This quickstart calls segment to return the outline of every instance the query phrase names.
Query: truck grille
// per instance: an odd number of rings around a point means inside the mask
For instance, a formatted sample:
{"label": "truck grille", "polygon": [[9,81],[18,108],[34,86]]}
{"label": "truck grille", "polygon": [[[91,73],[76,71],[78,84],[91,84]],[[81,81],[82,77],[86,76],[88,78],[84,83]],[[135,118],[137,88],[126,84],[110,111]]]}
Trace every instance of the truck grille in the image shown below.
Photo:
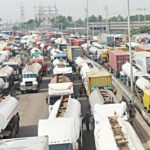
{"label": "truck grille", "polygon": [[32,81],[30,82],[25,82],[25,85],[28,86],[32,86]]}

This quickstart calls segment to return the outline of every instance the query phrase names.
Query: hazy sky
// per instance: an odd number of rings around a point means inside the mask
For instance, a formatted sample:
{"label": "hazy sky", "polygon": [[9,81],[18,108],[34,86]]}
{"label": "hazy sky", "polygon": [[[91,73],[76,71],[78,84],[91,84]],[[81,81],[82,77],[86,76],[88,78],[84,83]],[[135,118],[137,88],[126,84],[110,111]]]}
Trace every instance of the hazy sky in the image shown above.
{"label": "hazy sky", "polygon": [[[85,12],[86,4],[86,0],[4,0],[0,0],[0,18],[2,18],[4,20],[10,20],[14,21],[17,20],[19,21],[21,17],[20,16],[20,9],[21,3],[23,4],[25,11],[25,18],[28,19],[33,17],[34,15],[34,8],[33,10],[34,2],[37,7],[41,2],[41,5],[49,5],[49,4],[53,5],[55,1],[59,12],[59,14],[65,15],[69,15],[73,16],[74,19],[79,18],[83,18],[86,16]],[[117,15],[119,14],[126,15],[127,11],[127,9],[126,4],[127,0],[89,0],[89,15],[96,14],[94,15],[98,15],[100,14],[104,16],[105,16],[105,13],[104,6],[108,5],[108,10],[109,16]],[[150,13],[150,9],[149,8],[150,4],[150,0],[130,0],[131,8],[131,14],[140,13],[136,9],[139,8],[147,8],[147,9],[146,13]],[[141,14],[142,13],[144,13],[144,11],[140,11]]]}

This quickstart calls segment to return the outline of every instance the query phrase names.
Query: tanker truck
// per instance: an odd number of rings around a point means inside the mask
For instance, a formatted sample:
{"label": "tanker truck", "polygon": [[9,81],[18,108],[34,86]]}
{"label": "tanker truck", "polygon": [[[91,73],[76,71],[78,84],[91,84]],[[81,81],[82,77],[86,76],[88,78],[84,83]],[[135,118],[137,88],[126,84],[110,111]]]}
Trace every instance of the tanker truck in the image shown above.
{"label": "tanker truck", "polygon": [[14,80],[17,81],[19,80],[22,68],[22,66],[21,68],[22,63],[21,59],[17,57],[15,57],[8,60],[8,61],[3,63],[4,66],[8,66],[7,65],[13,68],[14,70],[14,74],[13,72],[14,78]]}
{"label": "tanker truck", "polygon": [[38,63],[37,62],[32,64],[27,64],[24,68],[22,72],[22,79],[20,83],[20,89],[23,94],[26,91],[33,91],[38,92],[40,82],[42,81],[42,77],[41,70],[42,66]]}
{"label": "tanker truck", "polygon": [[144,148],[140,140],[132,126],[127,119],[126,114],[126,103],[123,102],[119,104],[112,104],[102,105],[96,104],[94,107],[94,119],[95,123],[94,136],[95,140],[96,150],[116,150],[120,149],[129,150],[144,150]]}
{"label": "tanker truck", "polygon": [[48,119],[44,120],[39,120],[38,127],[38,136],[43,136],[48,135],[49,139],[49,148],[51,149],[64,150],[78,150],[79,148],[79,144],[81,141],[82,130],[81,129],[81,117],[80,119],[81,113],[81,104],[75,99],[70,98],[69,95],[63,95],[62,98],[55,103],[51,112]]}
{"label": "tanker truck", "polygon": [[21,138],[5,139],[0,141],[0,149],[3,150],[49,150],[48,141],[48,137],[46,136],[42,137],[27,137]]}
{"label": "tanker truck", "polygon": [[5,67],[0,68],[0,78],[3,79],[4,83],[4,85],[3,89],[5,93],[8,93],[10,86],[13,86],[14,84],[14,80],[13,73],[14,71],[12,67],[8,66],[3,66]]}
{"label": "tanker truck", "polygon": [[11,138],[15,137],[15,133],[16,135],[19,131],[19,125],[20,117],[18,112],[17,111],[17,107],[19,103],[17,99],[13,97],[9,96],[5,97],[1,97],[0,100],[0,119],[1,117],[0,126],[0,137],[1,139],[6,138]]}

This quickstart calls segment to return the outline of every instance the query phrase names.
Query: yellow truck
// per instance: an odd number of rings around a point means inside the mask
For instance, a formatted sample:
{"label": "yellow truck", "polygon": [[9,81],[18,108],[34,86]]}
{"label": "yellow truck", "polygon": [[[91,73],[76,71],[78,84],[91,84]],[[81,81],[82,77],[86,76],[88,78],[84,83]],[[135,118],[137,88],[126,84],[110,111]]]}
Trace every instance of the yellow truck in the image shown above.
{"label": "yellow truck", "polygon": [[111,74],[106,71],[99,71],[97,72],[87,72],[87,76],[85,77],[87,77],[86,82],[87,80],[87,94],[89,95],[94,89],[99,87],[101,88],[108,87],[112,87],[112,79]]}

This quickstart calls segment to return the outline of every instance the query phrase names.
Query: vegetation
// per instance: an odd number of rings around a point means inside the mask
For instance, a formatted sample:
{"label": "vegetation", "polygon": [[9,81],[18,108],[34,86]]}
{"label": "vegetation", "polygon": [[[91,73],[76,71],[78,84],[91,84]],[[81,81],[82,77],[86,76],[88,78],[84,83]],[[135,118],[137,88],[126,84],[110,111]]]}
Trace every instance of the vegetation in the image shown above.
{"label": "vegetation", "polygon": [[[48,19],[51,24],[51,28],[56,29],[66,29],[68,27],[85,27],[86,25],[86,18],[84,19],[79,18],[78,20],[74,21],[73,22],[72,16],[64,16],[60,15],[52,19]],[[18,26],[14,26],[14,30],[22,29],[25,30],[34,30],[32,29],[37,28],[41,26],[42,26],[44,20],[36,19],[31,19],[26,22],[25,22]],[[142,15],[141,14],[137,15],[131,16],[131,21],[142,21],[147,20],[145,21],[150,21],[150,15]],[[109,21],[112,22],[120,22],[127,21],[127,17],[124,17],[120,15],[116,16],[114,16],[109,18]],[[88,18],[89,23],[90,22],[100,22],[106,20],[100,15],[98,16],[92,15]],[[143,32],[147,31],[147,28],[144,27],[144,29],[136,29],[131,32],[136,33],[139,31],[141,31]]]}
{"label": "vegetation", "polygon": [[133,35],[136,34],[142,33],[146,33],[150,34],[150,26],[144,26],[142,27],[141,27],[137,29],[133,29],[131,32]]}

